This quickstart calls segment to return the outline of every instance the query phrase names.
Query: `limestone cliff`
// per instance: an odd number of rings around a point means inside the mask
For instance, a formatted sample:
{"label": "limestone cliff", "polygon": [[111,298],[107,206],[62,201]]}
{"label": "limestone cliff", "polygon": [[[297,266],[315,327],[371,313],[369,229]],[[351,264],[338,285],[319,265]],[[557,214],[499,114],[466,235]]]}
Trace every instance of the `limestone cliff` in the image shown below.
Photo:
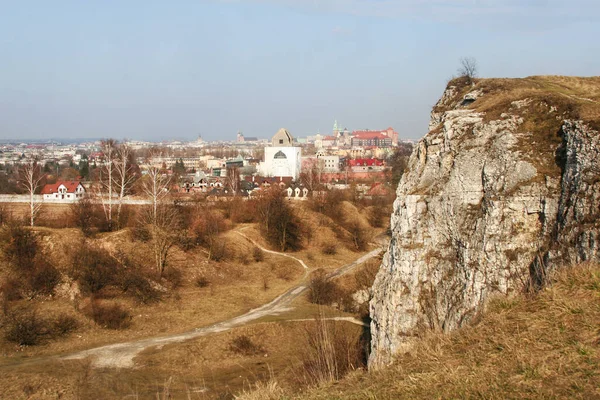
{"label": "limestone cliff", "polygon": [[542,283],[548,270],[555,266],[600,259],[600,138],[598,132],[600,117],[600,78],[532,77],[523,79],[492,79],[478,80],[471,84],[459,79],[451,82],[431,113],[430,130],[415,148],[398,188],[392,216],[392,238],[373,287],[373,297],[370,305],[372,341],[371,365],[389,362],[394,354],[410,346],[412,340],[426,329],[448,331],[458,328],[475,315],[489,297],[495,294],[508,295]]}

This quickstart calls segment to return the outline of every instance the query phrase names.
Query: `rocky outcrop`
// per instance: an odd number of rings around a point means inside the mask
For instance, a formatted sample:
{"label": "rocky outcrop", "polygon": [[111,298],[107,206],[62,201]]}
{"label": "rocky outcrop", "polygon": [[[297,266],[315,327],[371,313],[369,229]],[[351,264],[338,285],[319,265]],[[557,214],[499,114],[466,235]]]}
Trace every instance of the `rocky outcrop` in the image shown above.
{"label": "rocky outcrop", "polygon": [[577,100],[567,101],[561,93],[548,95],[527,80],[511,81],[481,80],[475,86],[451,83],[432,112],[429,132],[416,146],[398,188],[391,221],[392,238],[373,287],[373,297],[370,304],[372,343],[371,366],[391,361],[393,355],[410,347],[413,340],[425,330],[448,331],[458,328],[478,313],[487,299],[496,294],[506,295],[542,284],[549,268],[589,260],[599,260],[600,140],[597,130],[592,129],[587,121],[577,120],[579,107]]}

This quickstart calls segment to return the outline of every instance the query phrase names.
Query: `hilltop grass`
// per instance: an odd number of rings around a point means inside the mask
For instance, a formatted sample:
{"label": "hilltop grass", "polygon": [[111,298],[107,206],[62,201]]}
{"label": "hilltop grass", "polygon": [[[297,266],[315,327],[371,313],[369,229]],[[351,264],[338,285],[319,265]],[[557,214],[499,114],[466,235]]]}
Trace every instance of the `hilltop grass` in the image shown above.
{"label": "hilltop grass", "polygon": [[536,295],[492,299],[487,309],[474,324],[448,335],[434,333],[424,336],[409,353],[398,356],[392,366],[371,372],[358,371],[341,381],[323,386],[295,398],[308,399],[385,399],[475,398],[494,399],[556,398],[583,399],[600,398],[600,265],[581,265],[562,270],[554,276],[552,285]]}

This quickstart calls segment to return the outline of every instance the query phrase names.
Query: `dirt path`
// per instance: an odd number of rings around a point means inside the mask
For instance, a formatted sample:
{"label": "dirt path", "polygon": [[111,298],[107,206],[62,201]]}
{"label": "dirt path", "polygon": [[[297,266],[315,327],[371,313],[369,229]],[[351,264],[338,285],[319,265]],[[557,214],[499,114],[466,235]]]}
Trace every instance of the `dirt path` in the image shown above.
{"label": "dirt path", "polygon": [[[169,344],[181,342],[195,338],[229,330],[233,328],[245,325],[262,317],[280,314],[291,309],[290,304],[307,289],[307,284],[300,284],[288,290],[270,302],[258,308],[251,310],[244,314],[234,318],[179,334],[151,338],[129,342],[119,343],[86,350],[61,357],[64,360],[72,360],[89,358],[93,367],[131,368],[135,366],[134,358],[141,352],[147,348],[163,346]],[[328,276],[335,277],[345,274],[357,266],[381,253],[382,248],[378,248],[350,263],[343,266]],[[263,248],[244,234],[238,231],[237,233],[244,237],[266,252],[293,259],[300,263],[306,272],[305,277],[308,273],[308,267],[302,260],[287,254],[277,252]]]}

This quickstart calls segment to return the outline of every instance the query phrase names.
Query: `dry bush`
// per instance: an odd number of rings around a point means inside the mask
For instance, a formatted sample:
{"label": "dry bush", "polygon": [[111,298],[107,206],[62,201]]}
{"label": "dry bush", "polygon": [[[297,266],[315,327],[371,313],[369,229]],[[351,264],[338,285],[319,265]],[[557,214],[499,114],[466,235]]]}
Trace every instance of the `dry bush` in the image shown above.
{"label": "dry bush", "polygon": [[100,303],[102,302],[96,300],[91,303],[91,309],[89,315],[97,324],[104,328],[117,330],[118,329],[125,329],[130,326],[132,317],[130,313],[122,306],[116,303],[108,304]]}
{"label": "dry bush", "polygon": [[302,246],[302,236],[303,226],[301,221],[290,204],[285,195],[283,190],[280,190],[278,186],[273,186],[268,190],[262,191],[256,203],[257,214],[260,218],[260,225],[261,231],[266,240],[273,246],[278,248],[282,252],[288,250],[294,251],[299,250]]}
{"label": "dry bush", "polygon": [[[13,272],[16,276],[12,278],[13,283],[18,283],[20,290],[22,296],[25,292],[28,297],[33,297],[39,294],[46,295],[50,295],[61,279],[60,273],[50,262],[47,256],[43,253],[39,247],[38,239],[33,231],[17,224],[10,224],[2,231],[3,248],[5,256],[11,265]],[[9,288],[12,298],[16,293],[15,288]]]}
{"label": "dry bush", "polygon": [[[219,210],[208,209],[204,209],[202,213],[194,221],[191,228],[197,244],[201,245],[207,248],[209,253],[209,259],[219,261],[219,260],[224,258],[225,250],[222,245],[222,241],[219,236],[226,231],[230,229],[231,226]],[[215,252],[219,253],[215,256],[220,259],[218,260],[215,259],[213,253]]]}
{"label": "dry bush", "polygon": [[142,223],[137,223],[130,231],[131,239],[134,241],[139,241],[145,243],[149,242],[152,237],[150,230],[149,230],[147,225]]}
{"label": "dry bush", "polygon": [[381,260],[371,260],[366,262],[360,270],[356,272],[354,276],[357,290],[364,290],[369,289],[372,287],[381,264]]}
{"label": "dry bush", "polygon": [[97,206],[89,197],[85,197],[70,205],[69,210],[69,216],[73,225],[79,228],[86,237],[90,237],[97,228],[99,223],[103,218],[99,213],[100,211]]}
{"label": "dry bush", "polygon": [[301,356],[302,368],[299,374],[307,385],[317,385],[338,380],[348,372],[365,366],[367,357],[366,350],[366,344],[361,338],[360,328],[338,321],[333,321],[318,317],[313,324],[307,327],[305,337],[307,343]]}
{"label": "dry bush", "polygon": [[78,329],[79,325],[80,325],[78,321],[75,317],[65,314],[60,314],[52,323],[52,330],[55,336],[65,336],[74,331]]}
{"label": "dry bush", "polygon": [[78,321],[73,317],[66,314],[60,314],[55,319],[40,317],[35,309],[27,307],[19,307],[8,311],[5,335],[6,340],[22,345],[27,345],[29,346],[41,344],[48,340],[65,336],[77,329],[79,325]]}
{"label": "dry bush", "polygon": [[5,203],[1,203],[0,206],[0,226],[4,225],[8,223],[12,220],[12,215]]}
{"label": "dry bush", "polygon": [[336,243],[330,242],[328,242],[323,245],[321,249],[321,252],[326,255],[333,255],[337,254],[337,247]]}
{"label": "dry bush", "polygon": [[55,288],[61,280],[61,275],[55,266],[51,264],[44,258],[36,257],[34,269],[30,274],[27,280],[32,294],[33,295],[39,294],[44,295],[48,295],[52,294]]}
{"label": "dry bush", "polygon": [[21,309],[12,310],[9,315],[5,335],[6,340],[22,345],[30,346],[40,344],[51,336],[51,327],[46,320],[38,316],[37,312],[33,309],[19,308]]}
{"label": "dry bush", "polygon": [[354,219],[345,225],[348,232],[350,236],[350,239],[354,249],[358,251],[363,251],[367,249],[368,244],[370,236],[370,232],[358,219]]}
{"label": "dry bush", "polygon": [[341,190],[330,190],[318,196],[313,196],[309,202],[309,206],[313,211],[318,212],[329,217],[334,221],[339,221],[343,220],[344,214],[342,207],[342,203],[348,199],[348,192]]}
{"label": "dry bush", "polygon": [[10,262],[14,269],[20,272],[31,271],[34,266],[34,260],[38,251],[38,241],[33,231],[16,223],[11,223],[5,227],[2,231],[0,239],[2,243],[2,249],[6,258]]}
{"label": "dry bush", "polygon": [[18,279],[14,277],[7,277],[3,282],[1,288],[3,300],[5,304],[11,301],[19,300],[23,298],[22,289],[22,282]]}
{"label": "dry bush", "polygon": [[227,217],[234,223],[250,223],[257,222],[255,209],[256,205],[254,200],[246,200],[239,196],[235,196],[232,200],[224,202],[223,208]]}
{"label": "dry bush", "polygon": [[234,352],[234,353],[246,356],[250,356],[262,353],[264,353],[263,347],[259,345],[252,341],[250,337],[246,335],[240,335],[231,340],[229,347],[230,351]]}
{"label": "dry bush", "polygon": [[209,279],[204,275],[200,275],[196,277],[195,281],[195,285],[200,288],[204,288],[209,286],[211,283]]}
{"label": "dry bush", "polygon": [[131,294],[135,299],[141,303],[146,304],[154,303],[160,301],[161,295],[158,290],[154,289],[146,277],[137,269],[133,269],[127,271],[120,283],[123,292]]}
{"label": "dry bush", "polygon": [[279,400],[284,398],[285,392],[281,386],[274,380],[270,379],[269,381],[265,382],[258,381],[251,387],[249,391],[244,390],[243,392],[233,397],[237,400]]}
{"label": "dry bush", "polygon": [[250,262],[250,258],[248,254],[244,251],[238,255],[238,261],[243,265],[248,265]]}
{"label": "dry bush", "polygon": [[183,273],[179,269],[171,267],[172,268],[166,269],[162,275],[162,276],[166,281],[170,283],[172,289],[174,289],[180,287],[183,283]]}
{"label": "dry bush", "polygon": [[71,274],[80,284],[83,291],[92,294],[98,292],[107,286],[119,283],[119,270],[118,261],[111,256],[106,250],[94,248],[90,246],[80,246],[74,252],[72,256],[72,269]]}
{"label": "dry bush", "polygon": [[260,262],[264,261],[264,253],[259,247],[255,246],[253,249],[252,255],[255,262]]}
{"label": "dry bush", "polygon": [[176,243],[179,248],[186,252],[195,248],[197,244],[194,236],[190,234],[188,230],[181,230],[177,235],[176,239]]}
{"label": "dry bush", "polygon": [[313,272],[309,284],[308,300],[313,304],[328,305],[336,301],[338,297],[338,287],[335,282],[329,279],[328,278],[324,270],[321,269]]}
{"label": "dry bush", "polygon": [[291,281],[297,271],[297,267],[289,263],[286,263],[278,265],[272,264],[271,269],[275,274],[277,278],[286,281]]}
{"label": "dry bush", "polygon": [[225,242],[214,243],[211,247],[213,249],[209,253],[209,259],[213,261],[220,262],[226,261],[226,260],[231,258],[231,253],[227,246]]}

